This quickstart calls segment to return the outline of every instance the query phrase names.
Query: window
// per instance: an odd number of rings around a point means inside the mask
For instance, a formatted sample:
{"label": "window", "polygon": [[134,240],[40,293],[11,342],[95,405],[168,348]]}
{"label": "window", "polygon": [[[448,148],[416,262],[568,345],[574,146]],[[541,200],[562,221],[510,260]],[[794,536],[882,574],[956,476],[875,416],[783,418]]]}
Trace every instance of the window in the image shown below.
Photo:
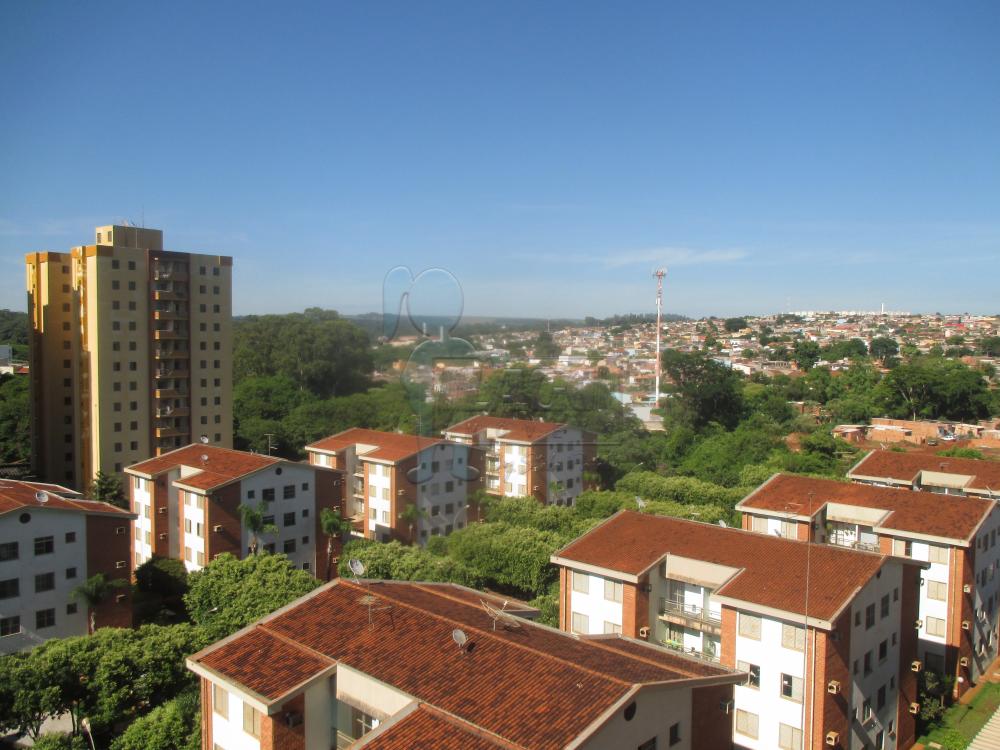
{"label": "window", "polygon": [[574,571],[572,572],[573,580],[573,590],[582,593],[589,594],[589,577],[587,574]]}
{"label": "window", "polygon": [[283,542],[283,552],[286,554],[290,554],[295,552],[296,548],[296,539],[290,539]]}
{"label": "window", "polygon": [[757,689],[759,689],[760,683],[760,666],[741,661],[737,661],[737,670],[747,672],[748,676],[746,687]]}
{"label": "window", "polygon": [[867,630],[873,627],[875,623],[875,605],[871,604],[866,607],[865,614],[865,626]]}
{"label": "window", "polygon": [[0,637],[3,637],[18,634],[21,630],[19,616],[11,616],[9,617],[0,618]]}
{"label": "window", "polygon": [[927,634],[932,636],[943,637],[945,636],[945,620],[940,618],[930,617],[925,617],[925,625]]}
{"label": "window", "polygon": [[737,733],[756,739],[758,738],[758,732],[759,718],[757,714],[738,709],[736,712],[735,728]]}
{"label": "window", "polygon": [[607,621],[604,621],[603,630],[604,634],[621,634],[622,630],[621,625]]}
{"label": "window", "polygon": [[589,617],[584,614],[574,612],[572,615],[572,631],[575,633],[585,634],[589,633]]}
{"label": "window", "polygon": [[675,723],[670,726],[669,732],[669,745],[672,746],[679,743],[681,741],[680,732],[680,723]]}
{"label": "window", "polygon": [[623,589],[623,584],[620,582],[609,580],[604,580],[604,596],[605,600],[621,603],[622,601]]}
{"label": "window", "polygon": [[70,543],[75,543],[76,539],[76,532],[65,532],[65,543],[69,544]]}
{"label": "window", "polygon": [[267,488],[262,490],[262,497],[263,501],[268,502],[273,502],[275,498],[275,488]]}
{"label": "window", "polygon": [[797,702],[802,702],[802,679],[797,677],[783,673],[781,676],[781,682],[780,689],[782,697]]}
{"label": "window", "polygon": [[55,576],[54,572],[49,572],[35,575],[35,592],[37,593],[54,590],[55,586]]}
{"label": "window", "polygon": [[878,654],[878,658],[880,663],[886,660],[888,653],[888,640],[883,640],[879,645]]}
{"label": "window", "polygon": [[245,732],[256,738],[260,738],[261,720],[261,713],[248,704],[244,702],[243,707],[243,728]]}
{"label": "window", "polygon": [[18,542],[11,542],[0,544],[0,562],[18,559],[19,555]]}
{"label": "window", "polygon": [[864,656],[864,674],[865,676],[869,675],[872,671],[872,651],[867,651]]}
{"label": "window", "polygon": [[222,686],[213,684],[213,712],[223,717],[228,719],[229,698],[228,693]]}
{"label": "window", "polygon": [[947,565],[948,563],[948,548],[942,546],[928,545],[928,560],[932,563]]}
{"label": "window", "polygon": [[54,537],[50,536],[46,537],[39,537],[34,539],[34,552],[36,556],[54,553]]}
{"label": "window", "polygon": [[927,580],[927,595],[929,599],[940,601],[945,601],[947,593],[947,584],[942,582]]}
{"label": "window", "polygon": [[895,539],[893,541],[893,550],[892,554],[896,556],[911,557],[912,555],[912,544],[909,540]]}
{"label": "window", "polygon": [[779,723],[779,736],[778,745],[781,750],[801,750],[802,746],[802,730],[785,724]]}
{"label": "window", "polygon": [[11,598],[19,596],[19,579],[13,578],[14,579],[0,580],[0,600]]}
{"label": "window", "polygon": [[296,488],[294,484],[289,485],[285,485],[283,488],[283,498],[286,499],[294,498],[296,495]]}
{"label": "window", "polygon": [[650,739],[637,746],[637,750],[657,750],[657,739],[658,738],[654,737]]}
{"label": "window", "polygon": [[887,618],[889,616],[890,608],[890,598],[888,593],[882,597],[880,604],[880,618],[883,619]]}
{"label": "window", "polygon": [[76,603],[68,603],[66,607],[66,615],[72,615],[77,614],[78,608]]}
{"label": "window", "polygon": [[761,617],[750,615],[743,613],[739,613],[739,635],[757,640],[761,640]]}
{"label": "window", "polygon": [[55,608],[50,608],[48,609],[40,610],[36,612],[36,629],[42,629],[55,626]]}
{"label": "window", "polygon": [[296,521],[296,516],[295,512],[287,512],[283,514],[283,525],[286,527],[294,525]]}
{"label": "window", "polygon": [[886,694],[887,690],[885,684],[879,688],[877,693],[876,710],[879,711],[885,707],[886,703]]}
{"label": "window", "polygon": [[804,651],[805,645],[805,629],[801,627],[782,623],[782,647],[798,651]]}

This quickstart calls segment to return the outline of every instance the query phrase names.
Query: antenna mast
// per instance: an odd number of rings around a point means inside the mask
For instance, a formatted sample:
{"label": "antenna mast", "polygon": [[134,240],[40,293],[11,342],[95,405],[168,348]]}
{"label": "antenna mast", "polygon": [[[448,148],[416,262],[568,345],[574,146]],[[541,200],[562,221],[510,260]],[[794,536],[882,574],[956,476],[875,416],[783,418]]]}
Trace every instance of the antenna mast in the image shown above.
{"label": "antenna mast", "polygon": [[656,350],[655,373],[655,388],[653,396],[653,404],[654,408],[658,405],[660,394],[661,370],[661,359],[660,355],[661,343],[662,311],[662,302],[663,280],[666,273],[666,268],[659,268],[652,273],[657,278],[657,286],[656,309],[657,313],[656,322]]}

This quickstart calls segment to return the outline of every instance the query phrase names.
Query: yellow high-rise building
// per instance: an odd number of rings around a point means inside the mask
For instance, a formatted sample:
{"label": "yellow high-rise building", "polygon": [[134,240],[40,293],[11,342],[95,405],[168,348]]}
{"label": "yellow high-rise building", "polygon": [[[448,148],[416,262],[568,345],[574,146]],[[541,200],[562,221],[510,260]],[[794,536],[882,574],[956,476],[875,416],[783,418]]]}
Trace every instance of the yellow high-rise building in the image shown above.
{"label": "yellow high-rise building", "polygon": [[28,303],[31,330],[32,453],[35,472],[44,479],[85,489],[99,470],[121,476],[123,467],[201,439],[226,448],[232,446],[232,261],[231,257],[164,251],[161,230],[113,225],[96,228],[96,244],[73,248],[70,253],[36,252],[26,255]]}

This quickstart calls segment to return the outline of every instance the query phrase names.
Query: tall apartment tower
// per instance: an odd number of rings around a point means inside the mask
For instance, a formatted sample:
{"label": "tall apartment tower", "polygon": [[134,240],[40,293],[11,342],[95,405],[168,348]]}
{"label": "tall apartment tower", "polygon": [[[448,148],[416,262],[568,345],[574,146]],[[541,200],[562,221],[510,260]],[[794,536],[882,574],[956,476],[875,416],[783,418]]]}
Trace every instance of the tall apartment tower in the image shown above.
{"label": "tall apartment tower", "polygon": [[214,445],[232,447],[232,413],[231,257],[165,251],[161,230],[113,225],[96,228],[96,244],[72,248],[70,253],[36,252],[26,255],[28,303],[31,332],[32,452],[35,473],[45,479],[84,490],[99,470],[120,475],[126,466],[205,438]]}

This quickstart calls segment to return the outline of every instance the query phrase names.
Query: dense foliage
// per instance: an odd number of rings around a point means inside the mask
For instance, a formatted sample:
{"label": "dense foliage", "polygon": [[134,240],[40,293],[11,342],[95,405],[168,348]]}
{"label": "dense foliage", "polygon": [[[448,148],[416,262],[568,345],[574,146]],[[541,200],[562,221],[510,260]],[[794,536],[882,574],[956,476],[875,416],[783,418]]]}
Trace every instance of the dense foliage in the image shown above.
{"label": "dense foliage", "polygon": [[30,410],[29,379],[24,376],[2,374],[0,378],[0,462],[5,463],[24,462],[30,459],[31,444],[30,435]]}

